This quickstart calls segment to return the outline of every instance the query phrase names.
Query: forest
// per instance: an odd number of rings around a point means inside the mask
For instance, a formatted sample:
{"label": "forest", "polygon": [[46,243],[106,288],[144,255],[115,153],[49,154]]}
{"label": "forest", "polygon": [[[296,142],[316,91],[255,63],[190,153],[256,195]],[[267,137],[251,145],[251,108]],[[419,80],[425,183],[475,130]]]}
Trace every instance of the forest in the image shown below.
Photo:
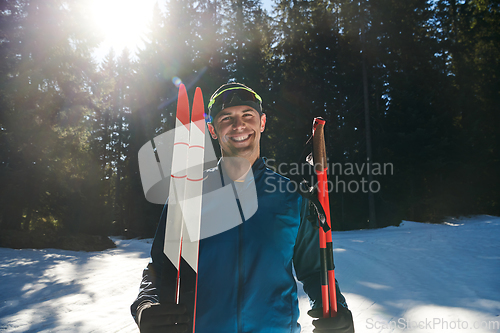
{"label": "forest", "polygon": [[138,167],[138,150],[148,141],[174,127],[178,82],[184,82],[192,99],[195,87],[202,87],[205,102],[222,83],[242,82],[260,94],[268,122],[261,141],[262,155],[285,176],[295,170],[311,132],[312,118],[320,116],[326,120],[325,133],[332,186],[330,196],[333,230],[350,230],[398,225],[402,220],[440,222],[444,217],[483,214],[500,215],[500,61],[500,3],[495,0],[301,0],[275,0],[270,12],[257,0],[168,0],[164,6],[156,5],[143,46],[134,53],[125,48],[118,55],[111,49],[101,62],[92,55],[101,39],[99,30],[89,24],[84,0],[1,0],[0,13],[0,229],[27,233],[52,231],[59,234],[122,235],[129,237],[153,237],[163,206],[146,201]]}

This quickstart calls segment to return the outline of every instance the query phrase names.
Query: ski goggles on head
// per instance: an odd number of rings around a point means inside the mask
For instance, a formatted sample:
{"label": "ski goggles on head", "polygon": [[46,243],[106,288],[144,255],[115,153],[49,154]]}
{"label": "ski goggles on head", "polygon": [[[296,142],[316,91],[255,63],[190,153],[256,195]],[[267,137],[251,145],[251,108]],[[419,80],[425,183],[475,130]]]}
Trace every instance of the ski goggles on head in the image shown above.
{"label": "ski goggles on head", "polygon": [[241,86],[237,86],[235,87],[229,87],[221,91],[212,97],[208,105],[209,112],[210,118],[210,122],[215,118],[216,114],[222,110],[229,107],[234,106],[245,105],[249,106],[253,108],[260,114],[262,114],[262,100],[260,96],[252,90],[248,88]]}

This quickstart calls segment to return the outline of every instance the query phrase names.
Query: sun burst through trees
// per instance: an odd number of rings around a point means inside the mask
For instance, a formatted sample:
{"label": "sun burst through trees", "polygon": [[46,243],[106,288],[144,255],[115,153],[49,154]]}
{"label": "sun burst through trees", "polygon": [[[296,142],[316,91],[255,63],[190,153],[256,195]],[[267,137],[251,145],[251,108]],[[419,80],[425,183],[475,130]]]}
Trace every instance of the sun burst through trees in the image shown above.
{"label": "sun burst through trees", "polygon": [[103,38],[101,45],[106,51],[113,48],[117,54],[125,47],[132,51],[142,44],[142,39],[147,31],[148,27],[156,0],[145,0],[141,1],[131,0],[89,0],[89,5],[92,9],[93,21],[100,31]]}

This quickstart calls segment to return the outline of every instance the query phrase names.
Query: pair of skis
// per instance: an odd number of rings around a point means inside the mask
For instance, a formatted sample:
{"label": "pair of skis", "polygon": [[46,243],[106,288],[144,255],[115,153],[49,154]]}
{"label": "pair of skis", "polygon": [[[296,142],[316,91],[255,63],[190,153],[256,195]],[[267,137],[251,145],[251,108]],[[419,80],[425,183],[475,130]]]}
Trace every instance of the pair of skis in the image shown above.
{"label": "pair of skis", "polygon": [[177,270],[175,294],[175,302],[183,301],[181,293],[181,262],[183,258],[188,265],[183,265],[183,276],[189,276],[185,283],[194,283],[194,302],[192,311],[193,325],[192,333],[195,330],[197,281],[198,271],[199,247],[203,182],[204,149],[205,141],[205,122],[203,97],[200,87],[196,88],[191,115],[186,87],[182,83],[179,87],[177,106],[175,131],[169,190],[169,197],[165,232],[164,253]]}
{"label": "pair of skis", "polygon": [[336,287],[333,256],[333,249],[331,228],[327,176],[327,163],[325,142],[324,135],[324,126],[326,121],[319,117],[314,119],[313,124],[313,156],[315,171],[318,182],[318,198],[324,210],[327,224],[330,230],[326,231],[322,228],[319,228],[320,249],[321,271],[322,269],[321,280],[322,301],[323,311],[323,317],[335,317],[337,314],[337,308]]}

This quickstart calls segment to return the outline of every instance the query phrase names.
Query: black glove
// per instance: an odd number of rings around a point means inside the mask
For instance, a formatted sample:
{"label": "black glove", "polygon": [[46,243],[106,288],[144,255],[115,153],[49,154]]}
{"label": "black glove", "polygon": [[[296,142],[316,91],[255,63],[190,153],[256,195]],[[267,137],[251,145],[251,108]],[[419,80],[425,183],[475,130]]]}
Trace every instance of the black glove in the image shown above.
{"label": "black glove", "polygon": [[189,332],[190,328],[192,331],[192,325],[190,316],[188,316],[186,307],[182,304],[168,303],[164,304],[156,303],[146,303],[138,309],[138,323],[141,333],[154,333],[158,332],[167,333],[176,333]]}
{"label": "black glove", "polygon": [[322,307],[314,309],[308,311],[308,315],[314,318],[320,318],[312,321],[315,328],[313,331],[315,333],[354,333],[354,326],[353,322],[352,313],[346,308],[340,305],[337,306],[338,310],[336,317],[322,318],[323,309]]}

